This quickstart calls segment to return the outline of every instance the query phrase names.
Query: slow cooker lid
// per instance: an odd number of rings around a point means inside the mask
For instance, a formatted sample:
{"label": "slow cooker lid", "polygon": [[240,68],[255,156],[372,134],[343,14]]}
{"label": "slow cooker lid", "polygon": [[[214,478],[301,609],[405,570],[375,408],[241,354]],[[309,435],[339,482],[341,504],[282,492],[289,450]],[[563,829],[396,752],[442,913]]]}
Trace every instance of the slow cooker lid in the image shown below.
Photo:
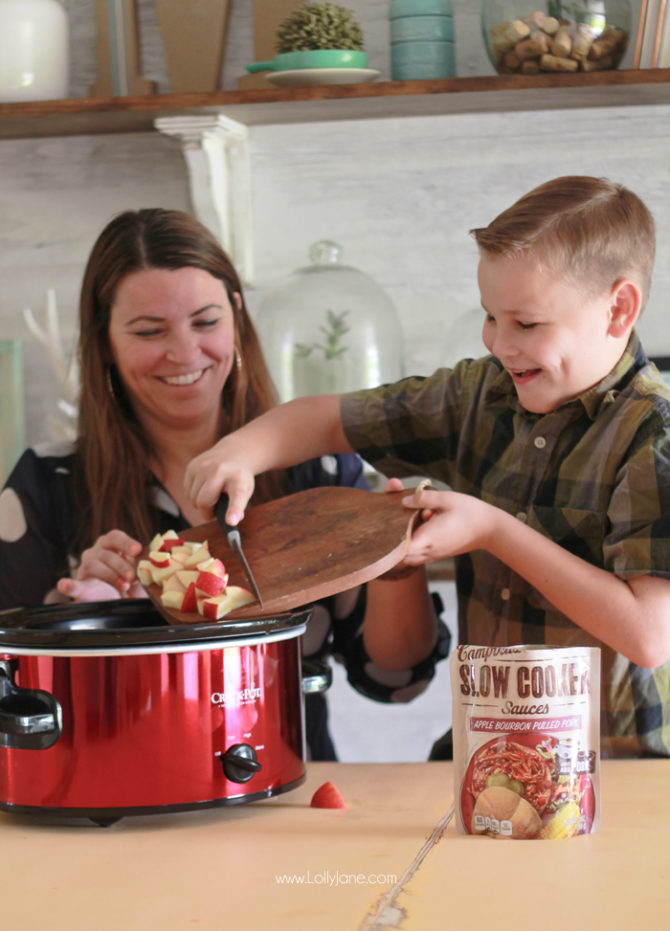
{"label": "slow cooker lid", "polygon": [[226,620],[179,625],[169,625],[163,616],[145,599],[126,599],[85,604],[75,603],[4,610],[0,612],[0,651],[14,647],[46,647],[53,649],[126,647],[136,645],[156,645],[193,644],[213,640],[259,639],[265,636],[291,632],[305,624],[311,612],[311,606],[282,614],[254,619]]}

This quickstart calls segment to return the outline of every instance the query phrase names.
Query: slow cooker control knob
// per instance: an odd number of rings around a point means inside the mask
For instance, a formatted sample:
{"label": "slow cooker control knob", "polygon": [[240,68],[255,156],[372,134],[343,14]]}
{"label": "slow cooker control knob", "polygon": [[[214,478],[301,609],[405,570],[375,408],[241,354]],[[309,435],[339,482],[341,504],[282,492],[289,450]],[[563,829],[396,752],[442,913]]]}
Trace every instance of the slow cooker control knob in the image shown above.
{"label": "slow cooker control knob", "polygon": [[248,782],[262,767],[258,760],[254,748],[244,743],[240,743],[231,746],[226,752],[221,754],[220,758],[225,776],[228,780],[238,783]]}

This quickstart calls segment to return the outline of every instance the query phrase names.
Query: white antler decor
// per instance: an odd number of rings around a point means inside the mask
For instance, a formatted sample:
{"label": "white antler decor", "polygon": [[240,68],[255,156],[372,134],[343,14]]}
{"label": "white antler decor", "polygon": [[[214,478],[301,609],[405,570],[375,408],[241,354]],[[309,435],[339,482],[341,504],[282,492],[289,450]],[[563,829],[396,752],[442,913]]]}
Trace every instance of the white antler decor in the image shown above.
{"label": "white antler decor", "polygon": [[[54,288],[46,290],[46,322],[43,327],[39,324],[30,308],[25,308],[23,312],[28,329],[33,336],[45,349],[60,385],[63,395],[57,402],[58,409],[66,416],[65,432],[66,438],[73,439],[76,433],[76,420],[78,412],[79,382],[79,367],[75,354],[67,355],[64,349],[61,334]],[[56,438],[63,438],[64,428],[62,421],[48,418],[50,427]]]}

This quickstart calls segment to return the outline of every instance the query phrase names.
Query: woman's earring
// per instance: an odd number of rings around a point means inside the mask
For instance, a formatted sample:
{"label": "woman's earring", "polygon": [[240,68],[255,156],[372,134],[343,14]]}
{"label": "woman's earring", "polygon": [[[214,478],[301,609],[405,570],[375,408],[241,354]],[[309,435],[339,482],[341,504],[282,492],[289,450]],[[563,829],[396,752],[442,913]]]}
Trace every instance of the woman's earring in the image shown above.
{"label": "woman's earring", "polygon": [[242,368],[242,359],[239,350],[235,346],[235,363],[236,369],[239,374]]}

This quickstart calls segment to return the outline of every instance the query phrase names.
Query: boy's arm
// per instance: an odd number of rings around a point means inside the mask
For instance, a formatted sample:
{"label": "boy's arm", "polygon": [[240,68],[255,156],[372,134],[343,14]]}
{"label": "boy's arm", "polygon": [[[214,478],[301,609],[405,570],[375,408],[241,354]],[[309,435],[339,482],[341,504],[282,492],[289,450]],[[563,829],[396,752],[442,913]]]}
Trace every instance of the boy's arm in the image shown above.
{"label": "boy's arm", "polygon": [[426,490],[405,500],[409,506],[431,509],[432,515],[413,534],[406,562],[414,565],[479,549],[489,552],[525,579],[561,612],[590,634],[640,666],[652,668],[670,660],[670,580],[644,576],[623,580],[606,570],[592,565],[500,509],[468,495]]}
{"label": "boy's arm", "polygon": [[340,414],[340,395],[321,395],[301,398],[282,404],[221,439],[212,447],[192,460],[187,467],[185,474],[185,489],[195,506],[201,509],[212,508],[223,489],[230,497],[226,520],[234,526],[242,519],[246,505],[253,491],[255,475],[270,469],[287,467],[320,455],[353,451],[344,434]]}

